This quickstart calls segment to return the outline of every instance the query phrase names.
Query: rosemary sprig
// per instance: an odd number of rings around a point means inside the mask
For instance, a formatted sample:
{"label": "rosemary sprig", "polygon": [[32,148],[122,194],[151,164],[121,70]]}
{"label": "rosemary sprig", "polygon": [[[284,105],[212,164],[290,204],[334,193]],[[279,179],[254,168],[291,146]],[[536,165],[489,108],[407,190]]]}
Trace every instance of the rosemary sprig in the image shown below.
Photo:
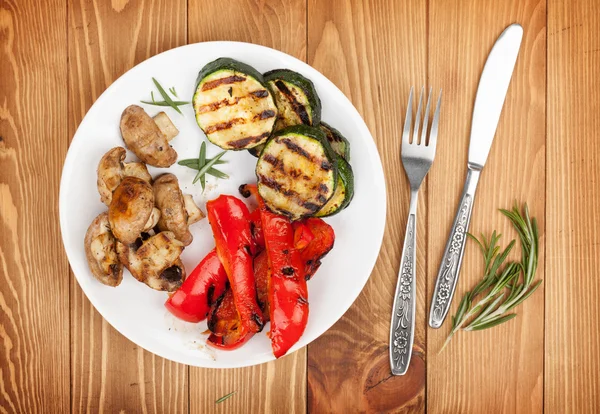
{"label": "rosemary sprig", "polygon": [[[146,101],[142,100],[139,102],[146,104],[167,107],[165,106],[170,106],[172,105],[165,101]],[[190,102],[184,101],[173,101],[173,103],[177,106],[185,105],[190,104]]]}
{"label": "rosemary sprig", "polygon": [[522,253],[521,262],[506,261],[508,255],[516,243],[513,239],[506,248],[500,252],[498,242],[501,236],[494,231],[488,240],[482,235],[480,240],[469,233],[470,239],[476,242],[480,248],[484,258],[484,274],[482,280],[469,292],[464,295],[455,314],[452,319],[452,328],[440,352],[445,348],[455,333],[460,330],[469,331],[481,330],[493,327],[508,321],[516,317],[516,313],[507,313],[528,298],[541,284],[543,280],[534,281],[538,260],[539,239],[537,223],[535,218],[531,219],[529,213],[527,205],[525,203],[522,214],[517,205],[511,210],[499,210],[509,219],[519,236]]}
{"label": "rosemary sprig", "polygon": [[[162,101],[157,101],[155,100],[153,91],[151,91],[151,101],[140,100],[142,103],[151,105],[160,106],[167,106],[171,107],[181,114],[182,114],[181,109],[180,111],[179,106],[190,104],[192,102],[186,101],[175,101],[171,99],[164,89],[156,79],[152,78],[154,83],[164,100]],[[176,98],[178,98],[175,88],[171,87],[168,91]]]}
{"label": "rosemary sprig", "polygon": [[228,162],[220,159],[227,152],[225,151],[218,154],[213,158],[206,158],[206,143],[202,142],[198,159],[185,159],[178,162],[178,164],[198,171],[193,181],[194,185],[199,179],[204,192],[206,183],[205,182],[205,173],[221,179],[226,179],[230,176],[215,168],[214,165],[223,164]]}
{"label": "rosemary sprig", "polygon": [[233,391],[221,397],[215,401],[215,404],[218,404],[228,399],[234,395],[238,391]]}
{"label": "rosemary sprig", "polygon": [[163,98],[169,105],[179,113],[182,114],[181,110],[179,108],[170,97],[164,89],[157,80],[153,77],[152,79],[156,87]]}

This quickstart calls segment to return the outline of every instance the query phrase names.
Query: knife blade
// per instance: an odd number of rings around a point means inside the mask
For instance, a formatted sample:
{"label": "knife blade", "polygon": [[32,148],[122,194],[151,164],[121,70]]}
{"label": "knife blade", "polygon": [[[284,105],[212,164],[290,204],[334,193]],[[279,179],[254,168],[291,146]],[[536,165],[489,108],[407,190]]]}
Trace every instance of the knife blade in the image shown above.
{"label": "knife blade", "polygon": [[471,127],[467,174],[460,203],[445,249],[438,273],[430,310],[429,325],[433,328],[439,328],[445,320],[456,288],[462,262],[467,233],[472,213],[474,197],[481,171],[485,164],[491,148],[519,51],[523,35],[523,28],[518,24],[512,24],[505,29],[498,38],[489,54],[480,78],[473,111]]}

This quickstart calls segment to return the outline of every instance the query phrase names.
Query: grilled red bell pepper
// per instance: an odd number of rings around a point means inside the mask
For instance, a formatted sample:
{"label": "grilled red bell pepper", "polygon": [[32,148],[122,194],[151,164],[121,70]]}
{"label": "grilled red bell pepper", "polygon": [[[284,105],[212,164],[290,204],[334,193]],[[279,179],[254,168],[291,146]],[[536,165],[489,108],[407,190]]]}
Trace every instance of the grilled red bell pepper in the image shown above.
{"label": "grilled red bell pepper", "polygon": [[233,293],[231,289],[227,289],[224,296],[216,303],[211,308],[208,322],[208,326],[211,333],[207,340],[208,344],[217,348],[227,350],[232,350],[238,348],[249,340],[254,334],[243,327],[241,323],[240,316],[235,306]]}
{"label": "grilled red bell pepper", "polygon": [[[208,343],[214,347],[226,350],[230,350],[235,349],[248,341],[254,334],[243,330],[240,323],[239,315],[236,310],[231,289],[227,289],[226,293],[211,308],[208,324],[211,334],[208,339]],[[266,251],[262,251],[254,260],[254,269],[257,291],[257,298],[263,314],[265,324],[269,319],[269,312],[268,289],[270,276],[268,272],[268,260]]]}
{"label": "grilled red bell pepper", "polygon": [[273,352],[276,358],[283,356],[299,339],[305,330],[309,314],[307,285],[304,274],[304,265],[299,251],[294,246],[294,233],[292,225],[288,218],[270,212],[265,209],[261,209],[263,231],[270,270],[269,297],[271,329],[270,334]]}
{"label": "grilled red bell pepper", "polygon": [[263,313],[263,318],[265,323],[270,320],[269,292],[270,276],[269,262],[267,252],[263,250],[254,260],[254,269],[257,291],[257,299]]}
{"label": "grilled red bell pepper", "polygon": [[250,214],[245,204],[237,198],[232,196],[222,195],[215,199],[207,202],[207,216],[213,231],[218,256],[226,271],[231,288],[236,309],[239,314],[242,328],[253,333],[261,331],[263,326],[262,313],[256,299],[256,289],[253,271],[252,246],[252,239],[250,225]]}
{"label": "grilled red bell pepper", "polygon": [[308,244],[301,252],[301,256],[304,263],[305,276],[308,281],[315,273],[321,264],[321,260],[333,247],[335,239],[335,234],[333,228],[328,224],[319,218],[309,218],[299,222],[293,222],[295,228],[302,226],[307,227],[313,235],[313,239]]}
{"label": "grilled red bell pepper", "polygon": [[210,309],[210,306],[225,292],[227,281],[227,276],[223,267],[214,248],[196,267],[175,293],[166,300],[165,306],[172,314],[181,319],[190,322],[199,322],[205,319]]}
{"label": "grilled red bell pepper", "polygon": [[313,239],[314,241],[314,236],[312,232],[308,226],[302,222],[297,222],[293,224],[294,232],[294,247],[300,250],[304,249]]}
{"label": "grilled red bell pepper", "polygon": [[241,194],[246,197],[253,193],[259,204],[263,234],[268,260],[268,267],[270,275],[268,288],[271,326],[270,334],[273,352],[276,358],[283,356],[299,339],[305,330],[309,314],[307,285],[304,275],[304,264],[299,250],[294,247],[294,228],[288,218],[273,213],[268,211],[254,184],[240,187]]}
{"label": "grilled red bell pepper", "polygon": [[259,207],[250,213],[251,225],[251,232],[255,247],[255,255],[257,255],[260,251],[264,250],[265,245],[264,240],[262,229],[262,225],[261,220],[260,211]]}

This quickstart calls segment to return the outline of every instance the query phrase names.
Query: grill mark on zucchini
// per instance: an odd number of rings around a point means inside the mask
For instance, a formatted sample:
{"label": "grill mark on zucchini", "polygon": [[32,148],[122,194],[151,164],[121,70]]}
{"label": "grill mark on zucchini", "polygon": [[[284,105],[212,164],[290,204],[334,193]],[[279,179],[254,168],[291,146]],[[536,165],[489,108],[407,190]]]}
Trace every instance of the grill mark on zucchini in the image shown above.
{"label": "grill mark on zucchini", "polygon": [[206,82],[202,87],[202,91],[207,91],[215,88],[221,85],[226,84],[231,84],[245,81],[247,77],[244,77],[236,75],[232,75],[224,78],[216,79],[212,81]]}
{"label": "grill mark on zucchini", "polygon": [[282,80],[278,80],[274,83],[278,89],[286,98],[290,103],[294,111],[298,116],[303,124],[310,125],[311,121],[310,117],[306,110],[305,106],[298,102],[294,95],[285,84]]}
{"label": "grill mark on zucchini", "polygon": [[300,146],[296,144],[291,140],[287,138],[276,138],[277,142],[280,142],[284,144],[289,150],[306,158],[312,161],[313,157],[306,151]]}
{"label": "grill mark on zucchini", "polygon": [[257,91],[251,92],[247,95],[238,97],[231,99],[225,98],[219,101],[214,102],[200,106],[195,110],[199,114],[204,114],[209,112],[213,112],[223,107],[228,106],[232,106],[236,105],[241,101],[251,97],[254,99],[259,100],[268,97],[268,91],[264,90],[259,90]]}
{"label": "grill mark on zucchini", "polygon": [[291,151],[295,153],[304,157],[314,163],[320,166],[321,169],[325,171],[329,171],[332,169],[332,165],[329,161],[325,160],[321,160],[315,159],[315,157],[310,154],[303,148],[295,143],[291,140],[287,138],[281,138],[277,137],[275,141],[282,143]]}
{"label": "grill mark on zucchini", "polygon": [[268,91],[263,89],[264,90],[260,90],[251,92],[249,93],[251,94],[258,98],[264,98],[268,96]]}
{"label": "grill mark on zucchini", "polygon": [[260,135],[247,137],[228,142],[228,145],[232,147],[237,149],[239,148],[243,148],[254,142],[257,142],[270,135],[270,132],[267,132]]}
{"label": "grill mark on zucchini", "polygon": [[211,134],[215,132],[223,130],[232,128],[235,125],[241,124],[245,124],[247,122],[246,119],[242,118],[233,118],[228,121],[219,123],[206,127],[205,132],[207,134]]}
{"label": "grill mark on zucchini", "polygon": [[272,155],[270,154],[265,154],[263,158],[264,160],[265,161],[272,165],[276,170],[284,172],[283,164],[282,162]]}
{"label": "grill mark on zucchini", "polygon": [[262,174],[259,174],[259,179],[261,183],[274,190],[282,194],[295,203],[300,206],[313,213],[315,213],[321,206],[315,204],[309,201],[303,200],[298,193],[293,190],[284,188],[282,184],[273,179]]}
{"label": "grill mark on zucchini", "polygon": [[268,119],[274,117],[275,117],[276,114],[275,111],[271,110],[264,110],[264,111],[254,116],[253,120],[261,120]]}

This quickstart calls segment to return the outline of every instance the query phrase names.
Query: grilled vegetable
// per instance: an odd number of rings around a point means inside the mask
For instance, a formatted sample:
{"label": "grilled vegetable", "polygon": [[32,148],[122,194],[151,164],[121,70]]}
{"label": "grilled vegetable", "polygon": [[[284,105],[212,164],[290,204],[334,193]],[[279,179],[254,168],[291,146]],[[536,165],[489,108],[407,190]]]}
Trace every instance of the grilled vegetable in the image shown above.
{"label": "grilled vegetable", "polygon": [[289,126],[304,124],[305,125],[318,125],[321,117],[321,102],[312,82],[297,72],[285,69],[276,69],[268,72],[264,74],[264,78],[273,92],[278,111],[278,115],[275,130],[279,130]]}
{"label": "grilled vegetable", "polygon": [[263,327],[262,313],[256,301],[256,289],[253,271],[253,263],[251,254],[252,246],[252,238],[250,224],[250,214],[245,204],[240,200],[232,196],[222,195],[217,198],[208,202],[206,206],[208,218],[215,238],[217,254],[227,274],[233,294],[236,307],[239,313],[242,326],[244,330],[255,333],[261,331]]}
{"label": "grilled vegetable", "polygon": [[317,128],[303,125],[296,125],[277,132],[268,142],[257,163],[256,170],[259,192],[268,207],[273,211],[287,216],[294,220],[313,215],[323,207],[333,195],[338,181],[337,164],[336,156],[329,145],[323,132]]}
{"label": "grilled vegetable", "polygon": [[165,301],[165,307],[174,315],[180,319],[190,322],[198,322],[205,319],[210,309],[210,306],[218,300],[225,292],[228,279],[224,268],[220,262],[215,249],[213,249],[196,267],[188,277],[184,281],[180,288],[171,296]]}
{"label": "grilled vegetable", "polygon": [[90,225],[86,233],[84,243],[86,256],[90,270],[97,280],[108,286],[117,286],[121,283],[123,274],[123,265],[119,262],[116,250],[116,240],[111,231],[107,211],[97,216]]}
{"label": "grilled vegetable", "polygon": [[172,292],[178,289],[185,278],[185,269],[181,261],[180,256],[184,248],[183,244],[175,238],[174,233],[167,231],[156,234],[145,240],[139,239],[135,243],[128,245],[120,242],[116,242],[116,250],[120,261],[130,272],[134,278],[156,290]]}
{"label": "grilled vegetable", "polygon": [[250,66],[238,61],[228,58],[221,58],[207,64],[200,72],[193,103],[197,123],[212,143],[224,149],[231,150],[249,149],[265,142],[272,132],[277,117],[277,109],[272,95],[263,79],[263,76]]}
{"label": "grilled vegetable", "polygon": [[342,157],[338,156],[338,181],[335,192],[333,196],[322,209],[317,212],[316,216],[321,217],[330,216],[338,213],[349,205],[354,195],[354,178],[352,169],[349,163],[345,161]]}
{"label": "grilled vegetable", "polygon": [[333,150],[340,156],[349,162],[350,160],[350,145],[347,139],[336,129],[332,127],[324,122],[322,122],[319,126],[324,133],[326,134],[328,142],[329,142]]}
{"label": "grilled vegetable", "polygon": [[304,263],[305,278],[308,280],[312,277],[321,265],[321,260],[333,247],[335,239],[335,234],[333,228],[320,218],[309,218],[300,222],[293,222],[295,232],[301,225],[308,227],[313,236],[313,238],[304,249],[301,250],[301,256]]}
{"label": "grilled vegetable", "polygon": [[177,153],[169,144],[167,137],[153,119],[140,107],[136,105],[131,105],[123,111],[121,118],[120,127],[123,140],[128,148],[139,158],[148,165],[165,168],[175,163],[177,159]]}

